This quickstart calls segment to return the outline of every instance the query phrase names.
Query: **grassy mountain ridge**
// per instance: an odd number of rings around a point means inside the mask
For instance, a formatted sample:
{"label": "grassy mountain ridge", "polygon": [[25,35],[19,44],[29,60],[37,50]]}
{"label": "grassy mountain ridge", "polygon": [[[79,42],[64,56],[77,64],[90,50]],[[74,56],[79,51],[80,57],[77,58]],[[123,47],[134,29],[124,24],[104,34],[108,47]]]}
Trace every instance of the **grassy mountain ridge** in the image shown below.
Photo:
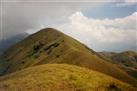
{"label": "grassy mountain ridge", "polygon": [[[132,51],[124,51],[126,52],[119,53],[113,56],[112,57],[113,60],[119,61],[125,65],[126,66],[131,66],[135,68],[137,67],[137,53]],[[126,63],[127,62],[129,63]]]}
{"label": "grassy mountain ridge", "polygon": [[3,59],[1,63],[2,63],[6,65],[3,67],[1,67],[2,71],[2,73],[6,74],[21,70],[22,69],[33,66],[44,64],[52,64],[57,63],[61,64],[64,63],[76,65],[83,67],[84,67],[95,70],[114,77],[120,80],[133,84],[137,84],[136,80],[128,75],[127,73],[122,70],[118,68],[114,65],[104,60],[97,55],[97,53],[92,50],[90,50],[85,46],[76,40],[54,29],[50,28],[45,28],[47,29],[42,29],[42,30],[28,37],[22,41],[18,43],[12,47],[2,55],[2,59]]}
{"label": "grassy mountain ridge", "polygon": [[106,52],[108,53],[104,52],[100,53],[102,55],[111,59],[111,62],[118,65],[121,69],[123,69],[132,76],[136,78],[137,78],[137,53],[133,51],[124,51],[126,52],[117,53],[113,53],[113,56],[112,53]]}
{"label": "grassy mountain ridge", "polygon": [[4,77],[0,77],[0,91],[136,91],[137,89],[126,83],[124,83],[111,77],[106,75],[99,72],[98,72],[84,68],[72,65],[62,64],[43,64],[45,65],[34,66],[36,67],[31,67],[24,69],[20,71],[9,74]]}

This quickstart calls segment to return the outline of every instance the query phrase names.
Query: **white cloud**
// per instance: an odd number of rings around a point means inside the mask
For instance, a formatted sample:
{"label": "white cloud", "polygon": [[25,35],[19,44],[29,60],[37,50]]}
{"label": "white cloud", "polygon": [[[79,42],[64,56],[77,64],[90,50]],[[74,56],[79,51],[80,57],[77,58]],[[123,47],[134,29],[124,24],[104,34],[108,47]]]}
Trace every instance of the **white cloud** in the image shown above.
{"label": "white cloud", "polygon": [[60,25],[57,25],[56,28],[67,34],[68,34],[73,37],[88,45],[89,46],[100,44],[101,45],[107,44],[109,45],[113,45],[111,44],[118,45],[116,44],[123,46],[131,47],[132,45],[132,49],[135,48],[136,44],[135,41],[136,43],[136,18],[137,12],[136,12],[129,16],[121,18],[111,19],[101,19],[103,20],[97,19],[89,18],[83,15],[82,12],[77,12],[73,14],[68,18],[68,21]]}
{"label": "white cloud", "polygon": [[137,0],[113,0],[113,2],[115,2],[117,7],[129,6],[137,4]]}
{"label": "white cloud", "polygon": [[[54,27],[70,35],[84,43],[88,45],[97,49],[96,47],[100,48],[100,50],[102,46],[108,46],[105,43],[109,45],[119,44],[122,43],[122,45],[129,47],[129,44],[131,44],[131,48],[134,45],[136,38],[135,39],[136,22],[135,18],[137,14],[137,13],[135,13],[129,16],[123,18],[111,19],[113,20],[107,19],[102,19],[104,20],[89,18],[83,15],[82,12],[75,12],[78,11],[82,11],[90,9],[90,10],[95,8],[93,7],[99,7],[105,4],[110,2],[103,0],[102,1],[98,0],[96,2],[89,0],[92,2],[81,2],[73,3],[74,0],[72,0],[68,3],[62,2],[50,2],[54,0],[39,0],[39,3],[31,2],[31,0],[29,0],[30,2],[22,0],[5,0],[2,5],[3,9],[3,13],[1,18],[3,19],[3,26],[2,24],[4,37],[9,37],[20,33],[25,32],[33,33],[37,31],[41,28],[49,26]],[[17,2],[12,3],[10,2],[15,1]],[[43,1],[47,1],[48,2],[43,2]]]}

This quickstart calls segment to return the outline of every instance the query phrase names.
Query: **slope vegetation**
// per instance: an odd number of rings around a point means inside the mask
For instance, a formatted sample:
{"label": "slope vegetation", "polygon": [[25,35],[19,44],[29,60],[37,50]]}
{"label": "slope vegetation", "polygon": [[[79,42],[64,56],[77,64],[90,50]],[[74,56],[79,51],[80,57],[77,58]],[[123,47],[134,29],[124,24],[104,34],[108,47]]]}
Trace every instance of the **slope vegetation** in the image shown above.
{"label": "slope vegetation", "polygon": [[64,64],[44,64],[46,65],[42,65],[28,68],[24,70],[19,71],[5,76],[0,78],[1,82],[0,83],[0,91],[137,91],[137,89],[126,83],[124,83],[111,77],[104,74],[102,74],[98,72],[84,68],[76,66]]}
{"label": "slope vegetation", "polygon": [[117,53],[113,53],[113,54],[110,52],[105,53],[107,52],[101,52],[100,54],[111,59],[111,62],[118,65],[118,67],[124,70],[130,75],[136,78],[137,80],[137,53],[133,51],[124,51],[126,52]]}
{"label": "slope vegetation", "polygon": [[[128,74],[119,68],[112,64],[104,60],[100,57],[97,54],[97,53],[92,50],[88,48],[84,45],[72,38],[54,29],[50,28],[45,28],[47,29],[42,29],[42,30],[28,37],[21,42],[20,42],[12,47],[2,55],[1,62],[3,64],[0,71],[1,71],[1,74],[7,74],[13,72],[29,67],[42,64],[50,64],[57,63],[61,64],[64,63],[76,65],[83,67],[87,67],[87,68],[95,70],[106,74],[114,77],[123,81],[133,84],[137,84],[136,80],[128,75]],[[4,68],[3,66],[4,64]]]}

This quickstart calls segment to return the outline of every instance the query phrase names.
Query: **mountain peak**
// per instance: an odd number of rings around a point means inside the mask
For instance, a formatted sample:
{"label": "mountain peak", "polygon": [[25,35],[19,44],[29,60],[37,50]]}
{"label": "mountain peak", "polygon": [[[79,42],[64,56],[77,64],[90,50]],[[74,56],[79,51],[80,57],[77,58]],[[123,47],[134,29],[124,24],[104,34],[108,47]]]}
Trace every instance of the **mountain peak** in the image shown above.
{"label": "mountain peak", "polygon": [[63,63],[67,64],[71,64],[83,67],[87,67],[87,68],[95,70],[114,77],[126,82],[133,84],[137,82],[131,77],[123,71],[112,64],[106,61],[99,56],[98,55],[96,52],[92,51],[83,44],[72,38],[55,29],[51,28],[45,28],[43,29],[42,29],[38,32],[31,35],[22,41],[16,44],[4,53],[3,59],[1,63],[3,62],[7,62],[8,63],[3,63],[4,67],[2,67],[1,72],[1,74],[6,74],[21,70],[22,69],[38,65],[44,64],[57,63],[61,64]]}
{"label": "mountain peak", "polygon": [[54,33],[52,32],[57,33],[62,33],[56,29],[48,27],[46,28],[44,28],[37,32],[38,34],[38,32],[41,33],[46,32],[46,33],[48,32],[52,33],[50,32]]}

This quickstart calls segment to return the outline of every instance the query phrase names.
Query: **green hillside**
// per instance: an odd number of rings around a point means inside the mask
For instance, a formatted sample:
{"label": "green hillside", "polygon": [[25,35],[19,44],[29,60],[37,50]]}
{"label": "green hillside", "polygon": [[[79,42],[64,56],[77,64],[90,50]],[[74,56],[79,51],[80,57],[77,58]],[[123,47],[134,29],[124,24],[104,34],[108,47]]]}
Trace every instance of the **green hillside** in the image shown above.
{"label": "green hillside", "polygon": [[61,63],[71,64],[79,66],[84,67],[101,72],[108,75],[112,76],[120,80],[136,85],[137,83],[137,81],[133,78],[131,77],[125,72],[116,66],[104,60],[95,52],[87,47],[76,40],[54,29],[50,28],[45,28],[47,29],[43,29],[36,33],[28,37],[22,41],[18,43],[12,47],[2,55],[1,59],[2,59],[0,63],[2,64],[1,69],[1,74],[7,74],[13,72],[18,71],[25,68],[38,65],[45,64],[52,64],[56,63],[63,64]]}
{"label": "green hillside", "polygon": [[129,67],[133,67],[137,69],[137,53],[132,51],[124,51],[126,52],[119,53],[111,57],[112,59],[113,60],[117,60],[115,61],[119,62],[125,66]]}
{"label": "green hillside", "polygon": [[42,65],[28,68],[11,74],[5,76],[0,78],[0,91],[137,91],[137,89],[126,83],[124,83],[111,77],[101,73],[95,71],[80,67],[72,65],[62,64],[44,64],[46,65]]}
{"label": "green hillside", "polygon": [[111,62],[118,65],[118,67],[124,70],[130,75],[136,78],[137,80],[137,53],[133,51],[124,51],[126,52],[117,53],[113,53],[113,54],[110,52],[105,53],[107,52],[101,52],[100,54],[111,59]]}

